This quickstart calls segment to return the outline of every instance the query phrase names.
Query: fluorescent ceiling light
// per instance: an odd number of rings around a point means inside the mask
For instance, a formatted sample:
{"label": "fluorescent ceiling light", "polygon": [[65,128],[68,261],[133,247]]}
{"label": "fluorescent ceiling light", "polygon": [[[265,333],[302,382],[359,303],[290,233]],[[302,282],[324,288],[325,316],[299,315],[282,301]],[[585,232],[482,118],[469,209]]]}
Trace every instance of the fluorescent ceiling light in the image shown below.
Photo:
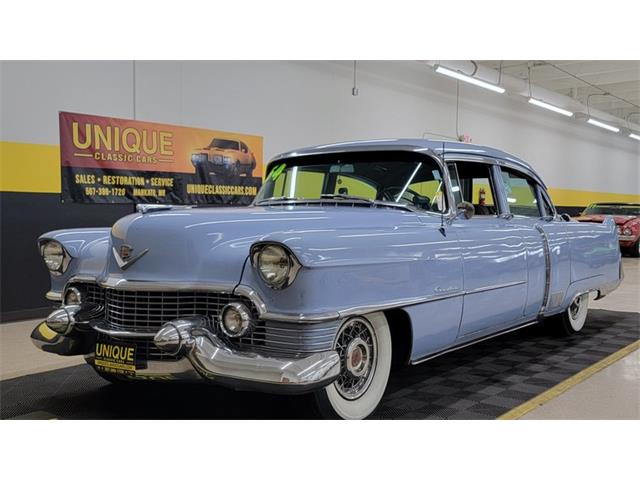
{"label": "fluorescent ceiling light", "polygon": [[587,119],[587,123],[591,124],[610,131],[618,133],[620,129],[616,127],[596,120],[592,118]]}
{"label": "fluorescent ceiling light", "polygon": [[504,93],[505,89],[501,87],[478,79],[441,66],[436,67],[436,72],[443,74],[448,76],[480,87],[491,90],[498,93]]}
{"label": "fluorescent ceiling light", "polygon": [[629,136],[630,138],[640,141],[640,135],[634,133],[630,133]]}
{"label": "fluorescent ceiling light", "polygon": [[528,102],[539,107],[561,114],[568,117],[572,117],[574,112],[572,112],[533,98],[529,98]]}

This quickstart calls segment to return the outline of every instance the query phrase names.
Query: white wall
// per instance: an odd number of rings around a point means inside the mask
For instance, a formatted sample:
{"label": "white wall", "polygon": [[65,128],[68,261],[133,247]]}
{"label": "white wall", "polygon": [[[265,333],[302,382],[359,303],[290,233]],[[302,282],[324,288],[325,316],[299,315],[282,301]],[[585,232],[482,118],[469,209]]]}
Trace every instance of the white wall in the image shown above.
{"label": "white wall", "polygon": [[[359,97],[351,96],[353,62],[136,62],[136,119],[264,135],[265,159],[283,151],[306,145],[347,140],[372,138],[421,137],[425,131],[455,136],[455,81],[436,74],[417,62],[358,62]],[[474,142],[501,148],[530,162],[551,187],[635,194],[640,193],[640,143],[534,107],[519,100],[462,84],[460,131],[472,135]],[[133,62],[3,62],[0,66],[0,140],[34,143],[58,143],[57,112],[61,110],[131,118],[133,114]]]}

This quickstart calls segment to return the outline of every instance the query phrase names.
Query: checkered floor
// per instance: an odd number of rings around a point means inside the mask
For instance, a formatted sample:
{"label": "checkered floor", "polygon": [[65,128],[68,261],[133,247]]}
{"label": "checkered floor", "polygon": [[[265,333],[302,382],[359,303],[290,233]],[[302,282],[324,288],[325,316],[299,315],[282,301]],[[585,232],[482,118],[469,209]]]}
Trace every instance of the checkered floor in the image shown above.
{"label": "checkered floor", "polygon": [[[372,418],[381,419],[493,419],[616,351],[640,338],[640,314],[595,310],[591,310],[584,330],[579,335],[566,338],[550,336],[538,327],[532,327],[493,339],[437,358],[420,365],[393,372],[385,397]],[[234,391],[205,384],[184,385],[140,383],[124,389],[110,385],[92,372],[90,367],[84,365],[0,382],[0,418],[135,419],[289,419],[315,418],[309,396],[293,397]]]}

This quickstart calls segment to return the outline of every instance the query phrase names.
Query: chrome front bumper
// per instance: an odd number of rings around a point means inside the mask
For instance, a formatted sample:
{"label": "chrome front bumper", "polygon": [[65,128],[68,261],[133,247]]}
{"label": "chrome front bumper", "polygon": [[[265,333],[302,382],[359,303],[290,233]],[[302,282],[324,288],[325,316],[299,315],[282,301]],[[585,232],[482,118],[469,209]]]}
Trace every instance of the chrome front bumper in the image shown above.
{"label": "chrome front bumper", "polygon": [[[167,323],[155,334],[110,329],[101,321],[84,322],[76,320],[71,330],[64,335],[56,333],[48,327],[46,321],[36,326],[31,336],[33,343],[42,350],[63,355],[84,355],[87,362],[93,365],[95,342],[97,333],[106,334],[115,339],[123,341],[133,338],[152,338],[157,347],[169,353],[177,355],[182,359],[171,361],[147,361],[146,368],[136,370],[134,379],[169,380],[184,380],[201,379],[227,385],[235,389],[268,391],[278,393],[303,393],[321,388],[333,382],[340,372],[340,358],[336,351],[319,352],[302,358],[285,358],[267,357],[254,353],[231,349],[224,341],[204,327],[204,319],[200,317],[192,317]],[[59,309],[49,316],[60,315]]]}

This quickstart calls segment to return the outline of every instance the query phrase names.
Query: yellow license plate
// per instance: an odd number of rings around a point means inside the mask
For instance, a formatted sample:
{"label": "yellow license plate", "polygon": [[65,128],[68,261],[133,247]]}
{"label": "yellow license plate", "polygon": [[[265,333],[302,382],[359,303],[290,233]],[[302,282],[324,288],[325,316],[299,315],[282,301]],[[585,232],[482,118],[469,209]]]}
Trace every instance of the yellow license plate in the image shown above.
{"label": "yellow license plate", "polygon": [[135,376],[136,372],[136,346],[129,344],[112,343],[100,341],[96,343],[94,363],[95,368],[103,372],[114,374]]}

